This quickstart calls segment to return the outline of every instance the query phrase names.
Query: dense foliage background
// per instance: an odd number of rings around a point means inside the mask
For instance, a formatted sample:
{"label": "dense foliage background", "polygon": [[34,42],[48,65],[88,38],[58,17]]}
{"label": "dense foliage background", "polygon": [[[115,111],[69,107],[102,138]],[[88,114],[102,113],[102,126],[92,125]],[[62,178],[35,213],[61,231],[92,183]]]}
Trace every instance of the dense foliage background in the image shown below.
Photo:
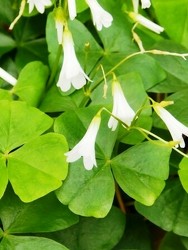
{"label": "dense foliage background", "polygon": [[[165,107],[172,115],[186,126],[188,126],[188,63],[186,58],[188,51],[188,22],[187,18],[188,0],[152,0],[150,8],[142,9],[140,4],[138,13],[165,28],[163,33],[157,34],[139,24],[135,27],[130,14],[133,10],[132,0],[98,0],[101,6],[113,16],[112,26],[98,30],[93,24],[90,9],[84,0],[77,0],[77,17],[73,20],[69,20],[66,1],[52,1],[52,5],[46,8],[44,14],[39,14],[35,7],[29,15],[27,2],[24,12],[12,30],[8,28],[18,14],[21,0],[0,0],[0,66],[18,80],[14,86],[0,78],[0,213],[1,223],[0,234],[1,238],[0,250],[20,250],[41,249],[58,250],[63,249],[78,250],[149,250],[153,249],[168,250],[188,250],[188,174],[187,143],[184,148],[176,148],[168,129],[160,117],[154,112],[149,97],[157,102],[166,101],[174,101],[173,105]],[[66,92],[61,91],[57,84],[64,56],[62,46],[58,44],[56,26],[57,17],[54,13],[60,4],[66,14],[64,17],[72,34],[77,57],[84,71],[91,80],[81,89],[72,88]],[[81,140],[93,118],[101,108],[101,124],[97,135],[95,147],[97,166],[89,170],[85,169],[82,158],[71,163],[67,162],[65,154]],[[115,76],[120,84],[127,101],[137,115],[129,127],[119,119],[119,126],[114,132],[109,129],[108,124],[113,105],[113,90],[112,86]],[[187,139],[185,134],[185,144]]]}

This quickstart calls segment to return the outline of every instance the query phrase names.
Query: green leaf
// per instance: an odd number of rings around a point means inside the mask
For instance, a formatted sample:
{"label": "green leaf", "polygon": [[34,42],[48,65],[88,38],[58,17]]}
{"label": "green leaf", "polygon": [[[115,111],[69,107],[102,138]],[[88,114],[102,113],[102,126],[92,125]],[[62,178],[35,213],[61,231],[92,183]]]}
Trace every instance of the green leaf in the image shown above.
{"label": "green leaf", "polygon": [[43,38],[39,38],[34,40],[33,40],[23,43],[22,46],[20,46],[17,52],[15,60],[18,68],[20,70],[27,64],[32,61],[41,61],[45,64],[47,64],[48,60],[47,61],[48,55],[46,43],[46,40]]}
{"label": "green leaf", "polygon": [[52,124],[53,120],[48,116],[37,109],[29,106],[26,103],[17,101],[10,102],[8,101],[0,101],[0,108],[1,112],[0,127],[1,127],[0,134],[0,151],[5,153],[7,153],[34,138],[38,136],[47,130]]}
{"label": "green leaf", "polygon": [[150,221],[166,231],[172,231],[176,234],[188,237],[188,222],[187,224],[188,218],[187,210],[188,202],[188,195],[183,189],[180,183],[176,180],[173,180],[168,182],[166,187],[160,196],[153,205],[154,206],[148,207],[138,203],[136,203],[136,207],[137,211]]}
{"label": "green leaf", "polygon": [[23,146],[9,155],[8,160],[9,178],[15,192],[19,196],[21,200],[25,202],[29,202],[34,200],[45,195],[50,192],[56,189],[62,185],[62,181],[66,178],[68,170],[68,165],[66,161],[64,153],[68,151],[68,146],[66,141],[63,135],[53,133],[49,133],[33,140]]}
{"label": "green leaf", "polygon": [[84,216],[92,216],[98,218],[102,218],[106,216],[111,208],[114,196],[115,189],[113,177],[110,168],[107,166],[100,166],[92,171],[86,171],[82,164],[80,160],[70,165],[69,173],[62,187],[55,192],[58,198],[63,204],[68,205],[70,210],[76,214]]}
{"label": "green leaf", "polygon": [[48,76],[48,68],[40,62],[35,61],[37,62],[32,62],[26,65],[20,73],[19,76],[17,83],[13,89],[13,93],[20,97],[21,100],[25,101],[32,106],[37,106],[39,103],[45,89],[46,83]]}
{"label": "green leaf", "polygon": [[0,54],[1,56],[6,53],[10,51],[16,47],[16,43],[11,37],[6,35],[2,33],[0,33],[0,42],[1,40],[0,49]]}
{"label": "green leaf", "polygon": [[180,170],[178,172],[180,179],[181,182],[183,187],[188,194],[188,158],[184,157],[180,163],[179,166]]}
{"label": "green leaf", "polygon": [[2,89],[0,89],[0,100],[6,100],[11,101],[12,99],[12,93],[11,95],[10,91]]}
{"label": "green leaf", "polygon": [[67,246],[71,250],[80,250],[78,249],[87,250],[101,250],[112,249],[118,242],[123,234],[125,225],[125,217],[120,210],[113,206],[112,208],[106,217],[101,219],[91,218],[87,218],[81,217],[79,223],[65,230],[49,234],[46,234],[46,237],[49,237]]}
{"label": "green leaf", "polygon": [[78,222],[78,216],[74,215],[67,207],[62,205],[57,199],[53,193],[48,195],[33,202],[29,203],[25,203],[21,202],[19,198],[13,193],[12,189],[7,189],[7,190],[4,196],[0,201],[0,215],[3,227],[3,230],[9,232],[10,234],[23,233],[49,232],[51,232],[64,229]]}
{"label": "green leaf", "polygon": [[[188,7],[187,9],[188,4],[188,0],[181,0],[177,1],[167,0],[166,1],[160,0],[155,0],[152,2],[155,9],[155,12],[160,23],[165,29],[165,32],[175,41],[180,43],[185,46],[187,46],[188,32],[188,24],[187,15]],[[173,14],[176,13],[176,15]]]}
{"label": "green leaf", "polygon": [[164,188],[165,184],[164,180],[168,179],[169,169],[169,157],[172,150],[159,142],[157,144],[149,142],[145,142],[140,144],[139,144],[132,147],[116,157],[111,161],[112,169],[116,180],[122,189],[130,196],[136,200],[148,206],[151,206]]}
{"label": "green leaf", "polygon": [[40,237],[24,236],[17,236],[9,235],[5,238],[4,238],[0,244],[0,249],[3,250],[26,250],[31,250],[35,249],[40,250],[46,249],[44,250],[68,250],[66,247],[52,240],[45,238]]}
{"label": "green leaf", "polygon": [[41,100],[40,109],[41,110],[45,112],[60,112],[70,110],[77,108],[77,106],[74,101],[70,96],[64,96],[60,90],[58,89],[56,85],[53,85],[45,95],[43,99]]}
{"label": "green leaf", "polygon": [[[153,55],[153,57],[167,73],[180,80],[184,83],[188,84],[188,71],[187,73],[188,68],[188,64],[186,60],[181,57],[175,56],[165,55],[167,56],[161,55]],[[163,40],[155,44],[155,48],[159,49],[159,50],[172,52],[177,53],[187,53],[187,49],[180,45],[168,40]]]}

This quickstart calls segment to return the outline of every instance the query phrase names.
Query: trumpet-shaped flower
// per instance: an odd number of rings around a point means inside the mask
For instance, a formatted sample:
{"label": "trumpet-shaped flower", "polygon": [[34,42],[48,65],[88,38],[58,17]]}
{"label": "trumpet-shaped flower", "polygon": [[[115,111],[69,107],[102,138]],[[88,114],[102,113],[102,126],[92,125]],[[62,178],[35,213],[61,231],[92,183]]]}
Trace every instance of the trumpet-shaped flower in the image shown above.
{"label": "trumpet-shaped flower", "polygon": [[77,14],[76,11],[76,1],[74,0],[68,0],[68,6],[69,16],[71,20],[74,20]]}
{"label": "trumpet-shaped flower", "polygon": [[154,32],[159,34],[164,31],[164,28],[151,21],[143,16],[137,13],[131,12],[130,11],[129,15],[134,21],[153,31]]}
{"label": "trumpet-shaped flower", "polygon": [[46,5],[47,6],[48,6],[52,5],[51,0],[27,0],[27,2],[29,5],[29,12],[30,14],[33,10],[35,6],[37,10],[37,11],[41,13],[41,14],[44,13]]}
{"label": "trumpet-shaped flower", "polygon": [[14,86],[16,84],[17,80],[18,79],[16,79],[11,75],[3,69],[0,67],[0,78],[1,78],[7,82]]}
{"label": "trumpet-shaped flower", "polygon": [[63,42],[64,58],[62,67],[57,84],[57,86],[61,88],[61,90],[65,92],[67,91],[71,88],[71,84],[73,85],[75,89],[79,89],[83,87],[86,83],[86,80],[90,81],[89,77],[85,74],[79,63],[75,53],[74,46],[74,44],[71,32],[67,29],[64,30],[63,38]]}
{"label": "trumpet-shaped flower", "polygon": [[97,1],[98,0],[86,0],[86,2],[88,5],[91,11],[93,22],[96,27],[98,31],[102,30],[102,28],[103,26],[107,28],[111,26],[113,19],[112,15],[103,9]]}
{"label": "trumpet-shaped flower", "polygon": [[114,79],[112,85],[113,104],[113,108],[112,113],[114,115],[110,117],[108,124],[108,127],[113,131],[117,128],[118,122],[113,116],[115,116],[116,117],[123,122],[128,126],[130,126],[132,121],[135,116],[135,112],[134,111],[130,106],[127,101],[125,97],[119,82],[118,83],[117,79]]}
{"label": "trumpet-shaped flower", "polygon": [[64,154],[67,156],[67,162],[73,162],[77,160],[82,157],[83,157],[83,161],[85,169],[90,170],[95,166],[97,166],[95,155],[95,143],[101,120],[101,118],[100,114],[97,113],[97,114],[92,120],[84,136],[78,144],[70,151]]}
{"label": "trumpet-shaped flower", "polygon": [[166,106],[170,104],[172,104],[172,102],[166,102],[164,101],[160,103],[154,103],[153,106],[154,110],[163,121],[166,125],[174,141],[178,143],[177,144],[176,146],[177,148],[179,144],[181,148],[184,148],[185,146],[183,135],[186,135],[188,138],[188,127],[187,127],[179,121],[168,111],[163,107]]}

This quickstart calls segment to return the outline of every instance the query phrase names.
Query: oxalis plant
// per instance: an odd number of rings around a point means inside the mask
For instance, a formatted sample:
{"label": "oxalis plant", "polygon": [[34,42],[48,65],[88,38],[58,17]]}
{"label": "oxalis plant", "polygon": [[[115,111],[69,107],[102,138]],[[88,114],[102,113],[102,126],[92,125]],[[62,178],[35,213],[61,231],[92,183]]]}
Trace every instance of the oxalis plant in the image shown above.
{"label": "oxalis plant", "polygon": [[171,1],[156,0],[16,0],[0,1],[0,217],[1,221],[0,234],[0,249],[5,250],[121,250],[171,250],[188,250],[188,157],[187,152],[188,122],[188,47],[187,12],[188,0]]}

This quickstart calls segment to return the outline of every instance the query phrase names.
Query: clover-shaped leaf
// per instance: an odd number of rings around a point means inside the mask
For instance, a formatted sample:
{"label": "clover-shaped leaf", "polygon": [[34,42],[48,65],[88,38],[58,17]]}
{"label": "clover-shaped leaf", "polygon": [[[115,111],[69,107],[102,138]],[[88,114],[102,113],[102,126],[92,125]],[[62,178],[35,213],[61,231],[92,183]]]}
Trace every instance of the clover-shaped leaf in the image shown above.
{"label": "clover-shaped leaf", "polygon": [[0,101],[1,116],[0,125],[1,128],[0,133],[0,174],[1,178],[0,197],[2,197],[7,185],[9,179],[15,192],[23,202],[30,202],[60,187],[67,174],[67,165],[64,154],[68,149],[66,141],[63,135],[60,135],[51,133],[40,136],[44,131],[51,127],[53,120],[42,112],[35,108],[29,106],[25,103],[16,101],[12,102],[6,101]]}

